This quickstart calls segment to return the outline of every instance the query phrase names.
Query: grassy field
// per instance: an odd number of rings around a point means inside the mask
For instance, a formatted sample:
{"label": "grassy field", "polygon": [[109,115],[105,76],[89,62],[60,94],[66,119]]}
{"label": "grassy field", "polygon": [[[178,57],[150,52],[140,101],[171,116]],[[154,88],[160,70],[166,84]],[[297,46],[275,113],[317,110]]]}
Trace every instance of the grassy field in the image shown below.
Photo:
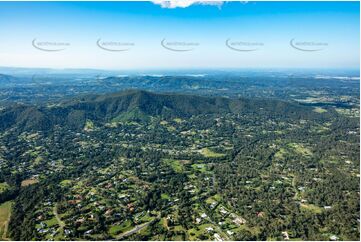
{"label": "grassy field", "polygon": [[176,128],[168,123],[167,121],[161,121],[160,124],[166,127],[169,132],[172,132],[176,130]]}
{"label": "grassy field", "polygon": [[204,149],[200,150],[200,153],[205,157],[213,158],[217,158],[225,156],[225,154],[217,153],[213,151],[208,148],[202,148]]}
{"label": "grassy field", "polygon": [[177,123],[182,123],[183,121],[183,120],[179,118],[174,118],[176,119],[172,119]]}
{"label": "grassy field", "polygon": [[301,155],[306,156],[312,155],[312,153],[308,148],[301,144],[294,143],[290,143],[289,145],[288,143],[288,147],[292,148],[294,152],[295,152]]}
{"label": "grassy field", "polygon": [[199,171],[200,172],[205,172],[207,171],[206,164],[192,164],[192,168],[195,170]]}
{"label": "grassy field", "polygon": [[21,184],[22,187],[28,186],[39,182],[37,181],[39,180],[32,178],[31,179],[27,179],[22,181]]}
{"label": "grassy field", "polygon": [[284,159],[286,154],[287,154],[287,152],[284,148],[280,148],[280,150],[275,153],[274,158],[277,160],[282,160]]}
{"label": "grassy field", "polygon": [[170,198],[168,194],[162,193],[161,196],[162,200],[163,199],[169,200]]}
{"label": "grassy field", "polygon": [[301,204],[301,209],[307,210],[317,214],[322,213],[322,208],[319,207],[315,205],[311,204]]}
{"label": "grassy field", "polygon": [[308,148],[303,145],[304,144],[294,143],[289,143],[285,148],[281,148],[275,153],[274,158],[277,160],[282,160],[286,158],[286,157],[289,152],[295,153],[299,155],[305,156],[309,156],[312,155],[312,151]]}
{"label": "grassy field", "polygon": [[8,223],[9,218],[10,218],[12,202],[10,201],[0,204],[0,240],[7,240],[6,235]]}
{"label": "grassy field", "polygon": [[114,236],[118,234],[122,231],[122,226],[120,225],[114,225],[110,227],[109,232],[110,235]]}
{"label": "grassy field", "polygon": [[45,223],[45,225],[46,223],[48,227],[52,227],[53,226],[58,225],[58,221],[57,221],[56,217],[52,217],[54,218],[44,221]]}
{"label": "grassy field", "polygon": [[181,172],[183,171],[183,167],[182,163],[178,160],[168,159],[163,159],[163,162],[168,165],[172,167],[172,169],[176,172]]}
{"label": "grassy field", "polygon": [[94,128],[94,123],[90,120],[86,120],[85,126],[84,127],[84,131],[92,131]]}
{"label": "grassy field", "polygon": [[197,226],[199,227],[193,228],[187,231],[190,240],[199,240],[199,237],[202,235],[209,238],[210,240],[210,235],[206,232],[206,228],[210,227],[214,229],[214,226],[212,224],[208,223],[204,224]]}
{"label": "grassy field", "polygon": [[319,113],[323,113],[327,112],[327,110],[319,107],[317,107],[313,109],[313,111]]}
{"label": "grassy field", "polygon": [[62,186],[68,186],[69,185],[74,181],[70,180],[64,180],[60,182],[61,187]]}

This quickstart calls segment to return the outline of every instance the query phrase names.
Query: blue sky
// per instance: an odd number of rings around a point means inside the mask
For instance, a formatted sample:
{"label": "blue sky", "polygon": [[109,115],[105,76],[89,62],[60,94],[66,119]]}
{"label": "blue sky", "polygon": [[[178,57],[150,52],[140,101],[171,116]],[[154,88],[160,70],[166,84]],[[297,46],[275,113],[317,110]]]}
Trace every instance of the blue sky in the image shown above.
{"label": "blue sky", "polygon": [[[250,2],[246,4],[238,2],[226,2],[220,5],[195,4],[182,8],[169,8],[150,2],[0,2],[0,66],[74,68],[126,69],[179,68],[333,68],[358,68],[360,47],[359,2]],[[109,51],[99,48],[96,43],[99,38],[102,46],[112,50],[127,49],[127,51]],[[162,39],[169,48],[188,51],[172,51],[161,46]],[[42,47],[48,50],[64,49],[60,51],[41,51],[35,46]],[[227,39],[231,45],[241,52],[230,48],[226,44]],[[293,44],[300,49],[292,48],[290,43],[293,38]]]}

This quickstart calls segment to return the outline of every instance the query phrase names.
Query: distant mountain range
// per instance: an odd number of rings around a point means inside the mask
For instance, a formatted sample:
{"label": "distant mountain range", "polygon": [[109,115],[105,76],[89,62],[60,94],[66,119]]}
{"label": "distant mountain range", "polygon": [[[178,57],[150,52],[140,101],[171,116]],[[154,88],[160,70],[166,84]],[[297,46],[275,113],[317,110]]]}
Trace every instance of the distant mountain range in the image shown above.
{"label": "distant mountain range", "polygon": [[172,118],[179,117],[186,118],[193,115],[216,114],[225,114],[229,113],[238,114],[253,114],[262,115],[270,117],[285,117],[297,119],[304,118],[323,118],[330,114],[319,114],[312,111],[312,108],[293,103],[275,100],[261,99],[249,99],[245,98],[237,99],[232,99],[220,97],[208,97],[178,94],[160,94],[137,90],[130,90],[116,93],[100,95],[89,95],[71,99],[64,100],[55,105],[49,106],[43,106],[16,104],[7,107],[0,111],[0,130],[2,130],[14,127],[20,130],[47,130],[51,129],[56,125],[61,125],[73,129],[82,129],[87,120],[91,120],[97,123],[103,123],[121,119],[126,114],[146,116],[161,116],[165,118]]}
{"label": "distant mountain range", "polygon": [[360,70],[347,68],[343,69],[305,68],[220,68],[180,69],[160,69],[114,70],[95,69],[87,68],[36,68],[10,67],[0,66],[0,73],[4,74],[17,76],[18,75],[22,76],[27,75],[70,75],[81,76],[100,75],[107,76],[130,75],[143,75],[180,76],[210,74],[208,75],[230,74],[248,77],[256,76],[260,77],[276,75],[277,76],[308,77],[313,77],[316,75],[341,76],[354,76],[359,77]]}

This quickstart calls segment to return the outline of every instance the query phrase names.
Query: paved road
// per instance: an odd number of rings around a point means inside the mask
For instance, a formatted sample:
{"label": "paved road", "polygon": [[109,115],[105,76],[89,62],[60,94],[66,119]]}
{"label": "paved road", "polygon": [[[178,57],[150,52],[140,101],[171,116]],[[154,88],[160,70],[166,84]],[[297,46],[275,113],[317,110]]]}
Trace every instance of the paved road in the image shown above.
{"label": "paved road", "polygon": [[120,240],[135,233],[136,233],[150,224],[153,221],[149,221],[149,222],[144,223],[140,225],[137,225],[132,229],[117,236],[116,239],[119,240]]}

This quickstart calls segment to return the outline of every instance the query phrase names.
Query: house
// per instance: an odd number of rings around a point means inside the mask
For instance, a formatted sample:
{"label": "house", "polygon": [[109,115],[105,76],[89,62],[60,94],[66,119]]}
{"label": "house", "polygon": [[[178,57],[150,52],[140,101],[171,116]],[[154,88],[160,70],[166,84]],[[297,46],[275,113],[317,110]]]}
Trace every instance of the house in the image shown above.
{"label": "house", "polygon": [[81,224],[86,220],[84,218],[80,218],[76,220],[75,223],[77,224]]}
{"label": "house", "polygon": [[221,206],[220,211],[221,213],[225,215],[226,214],[228,213],[223,206],[222,208]]}
{"label": "house", "polygon": [[210,206],[211,209],[215,208],[217,204],[217,202],[212,202]]}
{"label": "house", "polygon": [[97,209],[101,210],[101,211],[105,209],[105,206],[101,205],[97,207],[99,208]]}
{"label": "house", "polygon": [[333,241],[339,240],[337,239],[339,238],[335,235],[331,235],[333,236],[330,236],[330,240]]}
{"label": "house", "polygon": [[113,211],[113,209],[108,209],[105,213],[105,215],[110,215]]}
{"label": "house", "polygon": [[207,218],[207,216],[204,212],[203,214],[201,214],[202,219],[203,218]]}
{"label": "house", "polygon": [[38,232],[39,233],[47,233],[48,231],[48,229],[40,229],[39,227]]}
{"label": "house", "polygon": [[68,204],[73,205],[75,205],[81,202],[81,200],[70,200],[69,199]]}
{"label": "house", "polygon": [[208,233],[214,230],[213,229],[212,227],[208,227],[205,229]]}
{"label": "house", "polygon": [[105,188],[108,189],[113,187],[113,184],[109,183],[105,185]]}
{"label": "house", "polygon": [[283,231],[282,233],[284,241],[285,240],[289,240],[289,236],[287,231]]}
{"label": "house", "polygon": [[130,210],[134,210],[134,204],[133,203],[129,203],[128,205],[127,203],[127,208]]}
{"label": "house", "polygon": [[129,195],[125,194],[122,194],[118,195],[119,200],[120,199],[123,199],[129,197]]}
{"label": "house", "polygon": [[196,218],[196,222],[198,225],[201,221],[201,218]]}
{"label": "house", "polygon": [[229,236],[230,234],[230,236],[234,234],[234,232],[228,230],[226,231]]}
{"label": "house", "polygon": [[223,240],[219,234],[215,233],[214,236],[216,241],[223,241]]}
{"label": "house", "polygon": [[245,223],[246,221],[242,218],[239,217],[233,220],[233,222],[239,226]]}

